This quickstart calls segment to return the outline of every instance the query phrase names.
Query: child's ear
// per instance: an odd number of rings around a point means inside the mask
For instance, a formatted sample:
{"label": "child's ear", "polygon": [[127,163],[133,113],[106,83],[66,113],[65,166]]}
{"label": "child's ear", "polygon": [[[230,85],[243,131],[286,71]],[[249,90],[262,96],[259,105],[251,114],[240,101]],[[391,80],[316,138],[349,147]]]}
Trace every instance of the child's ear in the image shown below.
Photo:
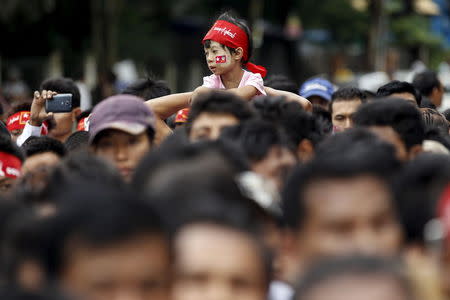
{"label": "child's ear", "polygon": [[234,58],[236,60],[241,60],[243,56],[243,48],[241,47],[239,47],[235,49],[235,53]]}

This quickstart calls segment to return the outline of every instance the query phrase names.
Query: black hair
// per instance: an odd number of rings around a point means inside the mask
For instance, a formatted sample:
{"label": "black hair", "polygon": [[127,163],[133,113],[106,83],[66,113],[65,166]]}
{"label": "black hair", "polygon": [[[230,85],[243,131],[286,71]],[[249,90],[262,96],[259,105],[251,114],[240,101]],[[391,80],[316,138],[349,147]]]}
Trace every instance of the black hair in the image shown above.
{"label": "black hair", "polygon": [[149,78],[144,78],[138,80],[127,87],[120,93],[134,95],[147,100],[164,96],[171,94],[171,91],[166,82],[162,80],[156,80]]}
{"label": "black hair", "polygon": [[110,186],[106,188],[102,185],[83,182],[77,182],[62,195],[64,203],[55,215],[47,218],[46,226],[48,235],[45,241],[45,248],[46,254],[44,265],[47,276],[51,279],[57,279],[64,270],[66,261],[66,251],[71,251],[67,247],[69,242],[76,242],[99,248],[116,244],[142,234],[154,234],[167,239],[160,219],[151,206],[137,197],[131,190]]}
{"label": "black hair", "polygon": [[388,143],[383,141],[374,134],[364,129],[352,129],[332,136],[317,146],[315,157],[311,161],[304,165],[298,167],[291,175],[287,183],[283,192],[283,209],[285,220],[288,226],[292,228],[299,228],[304,220],[307,213],[305,205],[305,201],[303,193],[309,185],[316,180],[320,179],[341,178],[352,178],[361,175],[370,175],[377,178],[386,183],[386,187],[390,192],[390,176],[396,172],[400,166],[400,162],[396,159],[394,147]]}
{"label": "black hair", "polygon": [[21,288],[14,286],[8,286],[0,289],[0,299],[15,300],[74,300],[72,296],[67,295],[60,290],[56,288],[49,288],[47,287],[42,290],[37,291],[33,291],[25,290]]}
{"label": "black hair", "polygon": [[30,111],[31,109],[31,103],[29,102],[18,102],[20,103],[13,104],[11,108],[8,112],[7,115],[7,117],[9,117],[14,114],[21,111]]}
{"label": "black hair", "polygon": [[[222,166],[229,172],[236,174],[250,169],[247,161],[239,148],[229,142],[221,140],[216,141],[203,141],[191,144],[190,143],[170,144],[163,144],[158,148],[145,156],[134,173],[133,185],[136,190],[141,191],[152,186],[152,181],[156,178],[161,177],[161,170],[168,169],[175,169],[179,166],[185,163],[202,162],[206,162],[206,157],[213,157],[223,160]],[[216,164],[216,167],[220,169],[222,167]]]}
{"label": "black hair", "polygon": [[[248,49],[244,49],[244,53],[246,50],[248,54],[248,58],[246,61],[242,60],[242,64],[246,64],[250,59],[253,51],[253,41],[251,32],[245,20],[241,19],[239,19],[231,14],[230,12],[226,12],[222,14],[217,18],[217,21],[221,20],[226,21],[235,25],[241,28],[246,33],[248,41]],[[204,46],[206,49],[210,48],[210,40],[206,40],[204,44]],[[221,45],[225,48],[223,49],[227,48],[230,52],[230,53],[234,53],[235,49],[225,46]]]}
{"label": "black hair", "polygon": [[421,109],[423,120],[424,120],[425,130],[427,131],[432,129],[436,129],[440,131],[444,134],[448,135],[449,131],[450,124],[449,123],[443,115],[436,110],[429,108],[423,108]]}
{"label": "black hair", "polygon": [[251,162],[257,162],[263,160],[273,146],[280,146],[288,149],[292,151],[294,150],[285,133],[279,128],[272,123],[261,120],[248,120],[250,121],[243,122],[237,125],[226,128],[222,131],[220,138],[234,142],[237,145],[242,149]]}
{"label": "black hair", "polygon": [[321,126],[323,129],[325,134],[331,133],[332,131],[332,116],[330,111],[321,106],[317,105],[313,105],[313,111],[312,113],[315,118],[320,122]]}
{"label": "black hair", "polygon": [[88,148],[89,133],[86,131],[76,131],[68,137],[64,144],[65,148],[66,148],[67,152],[71,152],[75,151],[84,150]]}
{"label": "black hair", "polygon": [[380,98],[384,97],[388,97],[396,93],[409,93],[413,95],[416,101],[418,107],[420,107],[422,97],[419,91],[411,84],[407,82],[403,81],[403,82],[395,80],[394,80],[382,86],[378,89],[376,93],[376,97]]}
{"label": "black hair", "polygon": [[332,96],[332,100],[330,103],[330,111],[332,114],[333,103],[337,102],[346,101],[353,101],[356,99],[358,99],[363,103],[367,102],[366,97],[367,99],[365,92],[355,87],[344,87],[346,88],[341,88],[333,93]]}
{"label": "black hair", "polygon": [[189,132],[193,123],[198,116],[202,113],[230,114],[237,118],[240,121],[248,120],[253,116],[253,112],[250,107],[249,104],[237,96],[230,93],[224,91],[220,92],[216,91],[202,95],[194,102],[190,110],[188,119],[186,127]]}
{"label": "black hair", "polygon": [[66,156],[59,165],[55,167],[49,176],[47,185],[40,190],[33,189],[27,182],[28,180],[27,175],[23,177],[17,189],[16,198],[25,203],[35,204],[48,203],[60,205],[59,201],[65,199],[60,195],[65,195],[70,187],[76,182],[85,181],[91,184],[96,184],[105,186],[105,188],[114,187],[123,187],[125,184],[122,179],[116,168],[101,158],[87,151],[76,151]]}
{"label": "black hair", "polygon": [[311,291],[323,284],[344,278],[348,276],[360,278],[364,278],[374,276],[383,276],[383,278],[389,279],[396,283],[396,286],[400,287],[404,292],[405,299],[412,299],[413,292],[411,283],[406,275],[405,267],[400,260],[393,258],[388,258],[361,256],[346,257],[332,258],[322,260],[310,267],[299,283],[297,283],[295,290],[295,299],[308,299],[308,295]]}
{"label": "black hair", "polygon": [[93,109],[90,109],[86,110],[80,113],[76,118],[77,123],[82,119],[87,117],[91,114],[92,110]]}
{"label": "black hair", "polygon": [[437,200],[444,188],[450,180],[450,158],[448,155],[428,153],[422,153],[406,164],[395,181],[395,188],[396,196],[399,206],[400,219],[404,228],[406,242],[409,244],[417,244],[423,247],[427,246],[425,242],[424,232],[426,224],[436,216],[437,208]]}
{"label": "black hair", "polygon": [[441,87],[441,83],[438,77],[436,72],[429,70],[422,72],[415,75],[413,79],[412,85],[424,96],[430,96],[434,88],[439,88]]}
{"label": "black hair", "polygon": [[26,157],[30,157],[34,155],[43,153],[47,152],[51,152],[55,154],[60,157],[62,157],[66,154],[66,150],[63,143],[55,139],[45,136],[38,137],[36,136],[31,136],[23,143],[21,147]]}
{"label": "black hair", "polygon": [[425,136],[425,131],[422,116],[418,109],[402,99],[381,99],[376,101],[363,104],[359,108],[353,117],[354,123],[358,126],[390,126],[400,137],[408,150],[415,145],[421,145]]}
{"label": "black hair", "polygon": [[72,109],[80,107],[80,92],[78,87],[74,81],[70,78],[64,78],[56,78],[48,79],[43,82],[40,87],[41,90],[50,90],[59,93],[68,93],[72,94]]}
{"label": "black hair", "polygon": [[19,160],[23,162],[24,160],[24,155],[21,149],[17,146],[15,142],[12,141],[9,134],[7,136],[3,134],[0,134],[0,151],[3,152],[10,154],[18,158],[19,158]]}
{"label": "black hair", "polygon": [[264,80],[264,86],[270,87],[279,90],[287,91],[296,94],[298,93],[298,87],[296,83],[286,76],[281,74],[274,74]]}

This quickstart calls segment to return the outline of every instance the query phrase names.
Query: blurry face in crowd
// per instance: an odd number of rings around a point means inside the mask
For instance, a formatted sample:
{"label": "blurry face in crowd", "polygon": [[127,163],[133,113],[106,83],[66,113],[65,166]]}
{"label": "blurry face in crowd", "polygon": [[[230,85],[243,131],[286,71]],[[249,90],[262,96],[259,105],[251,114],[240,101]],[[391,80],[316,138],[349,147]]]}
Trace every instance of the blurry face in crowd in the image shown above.
{"label": "blurry face in crowd", "polygon": [[151,144],[148,136],[146,132],[144,132],[138,135],[133,135],[119,130],[109,129],[101,133],[95,143],[94,148],[95,153],[100,156],[105,158],[115,164],[118,169],[125,180],[130,180],[132,176],[133,172],[137,165],[143,157],[151,148]]}
{"label": "blurry face in crowd", "polygon": [[443,291],[447,298],[450,297],[450,243],[447,239],[446,245],[442,254],[440,265],[440,270],[441,272],[440,277],[442,281],[442,285]]}
{"label": "blurry face in crowd", "polygon": [[390,95],[389,97],[392,98],[398,98],[403,99],[409,102],[415,106],[417,107],[418,106],[414,95],[410,93],[405,92],[403,93],[395,93]]}
{"label": "blurry face in crowd", "polygon": [[227,113],[212,113],[204,112],[199,115],[193,122],[190,131],[189,137],[191,141],[206,140],[214,140],[218,138],[222,130],[226,127],[236,125],[240,122],[235,116]]}
{"label": "blurry face in crowd", "polygon": [[127,240],[106,246],[92,246],[81,241],[77,243],[76,239],[66,244],[67,248],[63,271],[60,277],[63,288],[82,299],[97,300],[164,300],[169,299],[170,289],[170,268],[169,251],[167,243],[162,237],[156,234],[143,234]]}
{"label": "blurry face in crowd", "polygon": [[73,125],[76,120],[76,116],[80,113],[80,109],[78,108],[71,112],[65,113],[54,113],[53,115],[54,121],[55,119],[56,126],[49,131],[49,136],[63,142],[72,134]]}
{"label": "blurry face in crowd", "polygon": [[335,178],[316,180],[309,184],[303,192],[305,204],[305,218],[299,229],[294,233],[294,253],[299,256],[299,262],[308,263],[312,260],[323,257],[354,254],[383,255],[389,256],[394,255],[399,251],[402,239],[401,229],[396,217],[392,203],[392,195],[385,183],[378,179],[369,175],[363,175],[353,178]]}
{"label": "blurry face in crowd", "polygon": [[223,46],[219,43],[215,41],[210,41],[210,48],[204,48],[206,60],[208,67],[213,74],[218,75],[222,75],[227,73],[231,70],[235,68],[236,66],[240,67],[240,59],[236,59],[236,53],[230,53],[229,49]]}
{"label": "blurry face in crowd", "polygon": [[17,183],[17,179],[4,176],[0,176],[0,195],[4,195],[9,193]]}
{"label": "blurry face in crowd", "polygon": [[396,155],[398,159],[402,161],[406,161],[410,158],[410,154],[409,154],[405,144],[398,133],[391,127],[389,126],[373,126],[369,127],[370,132],[371,131],[381,138],[383,140],[391,144],[395,147],[396,151]]}
{"label": "blurry face in crowd", "polygon": [[361,100],[356,98],[357,99],[349,100],[339,101],[339,99],[335,100],[332,105],[332,123],[336,131],[343,131],[353,127],[353,115],[361,104]]}
{"label": "blurry face in crowd", "polygon": [[205,224],[194,224],[186,227],[179,232],[175,239],[175,279],[173,295],[173,300],[262,300],[266,299],[268,284],[262,258],[257,255],[258,251],[254,242],[245,234],[215,225]]}
{"label": "blurry face in crowd", "polygon": [[327,111],[329,111],[329,101],[319,96],[311,96],[307,98],[311,103],[312,105],[316,105],[321,107],[325,109]]}
{"label": "blurry face in crowd", "polygon": [[442,103],[443,96],[445,91],[444,87],[440,82],[440,86],[438,87],[433,88],[433,89],[429,97],[432,102],[436,107],[440,107]]}
{"label": "blurry face in crowd", "polygon": [[265,157],[260,161],[251,163],[251,167],[254,172],[259,174],[265,178],[272,181],[276,186],[278,190],[282,190],[286,179],[292,169],[296,163],[296,158],[294,154],[288,149],[284,147],[277,145],[273,145],[270,149]]}
{"label": "blurry face in crowd", "polygon": [[330,299],[337,300],[406,300],[410,299],[406,292],[395,279],[381,275],[348,275],[341,277],[328,280],[314,287],[301,298],[296,299],[298,300],[326,300]]}
{"label": "blurry face in crowd", "polygon": [[51,170],[62,160],[59,156],[52,152],[45,152],[37,154],[27,157],[22,167],[22,180],[26,180],[27,184],[35,189],[39,189],[44,187],[47,183],[48,175],[49,177]]}

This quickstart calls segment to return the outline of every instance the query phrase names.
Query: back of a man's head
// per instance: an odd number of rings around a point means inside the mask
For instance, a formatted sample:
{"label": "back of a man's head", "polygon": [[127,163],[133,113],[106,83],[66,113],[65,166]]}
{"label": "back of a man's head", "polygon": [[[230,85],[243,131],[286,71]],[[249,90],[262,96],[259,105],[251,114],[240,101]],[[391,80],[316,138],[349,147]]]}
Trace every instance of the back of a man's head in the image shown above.
{"label": "back of a man's head", "polygon": [[147,100],[164,96],[171,94],[171,91],[166,82],[161,80],[154,80],[150,78],[144,78],[138,80],[130,85],[122,91],[122,94],[128,94],[137,96]]}
{"label": "back of a man's head", "polygon": [[408,150],[417,145],[421,145],[424,139],[425,135],[424,125],[420,111],[415,107],[411,105],[403,99],[382,99],[362,105],[354,115],[353,118],[356,126],[373,127],[371,126],[390,127],[398,134]]}
{"label": "back of a man's head", "polygon": [[264,85],[278,90],[287,91],[296,94],[298,93],[298,86],[290,79],[287,76],[279,74],[274,74],[276,75],[271,75],[268,79],[264,80]]}
{"label": "back of a man's head", "polygon": [[60,157],[62,157],[66,154],[66,150],[63,144],[59,141],[55,139],[46,136],[38,137],[33,136],[29,138],[23,143],[21,147],[27,157],[29,157],[38,154],[47,152],[51,152],[55,154]]}
{"label": "back of a man's head", "polygon": [[436,72],[428,70],[423,72],[422,72],[415,75],[412,84],[422,95],[429,97],[431,94],[434,88],[440,88],[441,84]]}
{"label": "back of a man's head", "polygon": [[48,79],[41,83],[40,90],[48,90],[53,91],[57,93],[68,93],[72,94],[72,109],[80,107],[80,93],[79,89],[74,81],[70,78],[52,78]]}
{"label": "back of a man's head", "polygon": [[[399,94],[410,94],[419,108],[421,104],[422,97],[419,91],[411,84],[407,82],[403,82],[395,80],[382,86],[378,89],[376,93],[376,97],[380,98],[384,97],[388,97],[392,96],[397,98],[401,98]],[[413,103],[413,99],[407,98]]]}

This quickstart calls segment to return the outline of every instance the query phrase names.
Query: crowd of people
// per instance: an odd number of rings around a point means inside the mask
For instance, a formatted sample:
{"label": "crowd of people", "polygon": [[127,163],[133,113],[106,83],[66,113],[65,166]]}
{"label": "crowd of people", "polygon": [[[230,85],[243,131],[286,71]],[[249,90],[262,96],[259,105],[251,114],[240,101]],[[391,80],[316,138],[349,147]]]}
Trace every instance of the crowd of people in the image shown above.
{"label": "crowd of people", "polygon": [[[265,68],[251,63],[251,34],[244,21],[225,13],[219,17],[202,41],[206,60],[212,75],[204,77],[203,85],[190,92],[172,93],[163,81],[142,79],[128,86],[119,94],[96,100],[93,109],[80,110],[80,90],[71,78],[48,78],[34,93],[32,102],[11,103],[0,125],[0,299],[11,300],[170,300],[320,300],[324,299],[393,300],[450,300],[450,113],[436,110],[441,105],[444,89],[435,72],[427,71],[416,75],[412,82],[391,81],[373,92],[352,87],[337,87],[324,78],[314,78],[298,85],[282,75],[267,75]],[[71,112],[48,112],[45,104],[59,94],[72,94]]]}

